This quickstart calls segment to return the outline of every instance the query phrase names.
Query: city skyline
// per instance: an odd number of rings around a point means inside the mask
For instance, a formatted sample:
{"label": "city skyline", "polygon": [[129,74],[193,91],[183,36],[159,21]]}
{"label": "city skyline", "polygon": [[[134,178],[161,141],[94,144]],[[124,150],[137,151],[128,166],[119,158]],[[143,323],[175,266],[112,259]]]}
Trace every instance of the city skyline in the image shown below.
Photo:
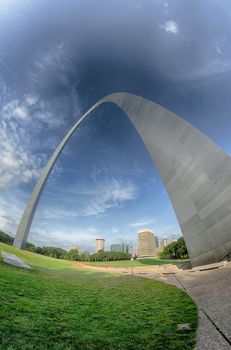
{"label": "city skyline", "polygon": [[[119,239],[115,238],[112,240],[107,241],[103,236],[97,237],[94,241],[100,240],[104,240],[104,251],[111,251],[111,247],[115,245],[125,245],[129,246],[129,249],[134,253],[137,248],[138,250],[138,240],[139,242],[138,236],[139,232],[147,230],[148,231],[153,232],[153,230],[149,228],[145,227],[147,228],[142,228],[135,232],[134,235],[134,239],[130,240],[130,241],[120,238]],[[177,239],[183,236],[181,235],[171,235],[167,237],[159,237],[159,236],[155,234],[154,238],[156,239],[157,237],[158,245],[156,244],[157,249],[159,246],[161,241],[166,241],[166,245]],[[92,248],[86,251],[95,252],[97,249],[95,249],[95,242],[93,247],[93,242],[92,241],[90,245]],[[85,250],[82,249],[81,245],[77,245],[78,249],[81,251],[85,251]]]}
{"label": "city skyline", "polygon": [[[47,160],[65,133],[86,109],[102,96],[115,91],[128,91],[142,95],[174,111],[205,133],[229,154],[231,154],[230,132],[231,128],[230,118],[229,77],[231,71],[230,60],[230,6],[225,2],[213,1],[208,12],[205,4],[195,4],[191,0],[186,6],[175,1],[123,1],[123,5],[110,8],[106,1],[96,7],[92,1],[88,24],[81,20],[86,12],[85,6],[78,1],[66,10],[65,1],[60,1],[53,13],[52,20],[43,16],[50,12],[51,1],[35,3],[33,11],[29,4],[23,6],[19,3],[2,1],[0,5],[2,10],[0,14],[0,52],[5,52],[0,58],[0,124],[0,229],[7,232],[15,232],[30,192]],[[68,248],[70,243],[82,245],[84,249],[94,248],[94,244],[88,246],[98,235],[104,235],[107,242],[124,239],[129,241],[133,239],[135,229],[147,226],[163,238],[173,234],[179,234],[180,230],[170,201],[153,163],[137,134],[122,113],[112,106],[104,106],[89,119],[72,139],[59,160],[46,187],[31,230],[30,241],[39,245],[54,245]],[[28,31],[36,15],[38,25],[34,31]],[[78,14],[77,27],[70,14]],[[64,24],[67,29],[65,33],[58,28]],[[47,27],[52,28],[47,37]],[[202,49],[206,41],[206,50]],[[194,26],[197,17],[197,28]]]}

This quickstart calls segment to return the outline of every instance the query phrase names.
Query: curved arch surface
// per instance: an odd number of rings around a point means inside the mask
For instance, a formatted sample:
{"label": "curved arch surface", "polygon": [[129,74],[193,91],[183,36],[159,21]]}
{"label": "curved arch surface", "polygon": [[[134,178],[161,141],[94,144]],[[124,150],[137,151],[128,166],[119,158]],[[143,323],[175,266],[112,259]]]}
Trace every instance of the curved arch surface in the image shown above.
{"label": "curved arch surface", "polygon": [[29,200],[22,217],[14,241],[14,246],[24,249],[36,208],[45,184],[54,165],[63,148],[73,134],[88,115],[100,105],[107,102],[114,103],[124,111],[140,135],[150,154],[162,178],[176,213],[189,253],[193,266],[216,262],[220,260],[231,252],[231,158],[211,140],[187,122],[168,110],[153,102],[136,95],[125,93],[114,93],[103,98],[87,111],[70,130],[58,146],[43,170]]}

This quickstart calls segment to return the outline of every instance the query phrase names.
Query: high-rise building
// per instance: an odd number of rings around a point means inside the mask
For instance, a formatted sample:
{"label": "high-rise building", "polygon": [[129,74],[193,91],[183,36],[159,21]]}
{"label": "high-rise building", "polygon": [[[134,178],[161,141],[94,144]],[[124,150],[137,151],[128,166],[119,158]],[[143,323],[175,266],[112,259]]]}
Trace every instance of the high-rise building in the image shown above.
{"label": "high-rise building", "polygon": [[129,251],[129,245],[127,244],[121,243],[123,244],[112,244],[111,247],[111,251],[114,252],[119,252],[128,253]]}
{"label": "high-rise building", "polygon": [[154,236],[155,240],[155,245],[157,249],[159,246],[159,241],[157,236]]}
{"label": "high-rise building", "polygon": [[168,239],[167,244],[169,244],[175,242],[177,242],[177,239],[174,238],[169,240]]}
{"label": "high-rise building", "polygon": [[147,257],[155,257],[156,255],[156,242],[154,236],[154,232],[149,229],[138,230],[138,257],[142,258]]}
{"label": "high-rise building", "polygon": [[102,238],[97,238],[96,241],[96,253],[100,251],[104,251],[105,240]]}
{"label": "high-rise building", "polygon": [[167,243],[167,240],[165,239],[161,239],[160,241],[160,245],[159,246],[161,250],[165,249],[163,248],[166,247]]}

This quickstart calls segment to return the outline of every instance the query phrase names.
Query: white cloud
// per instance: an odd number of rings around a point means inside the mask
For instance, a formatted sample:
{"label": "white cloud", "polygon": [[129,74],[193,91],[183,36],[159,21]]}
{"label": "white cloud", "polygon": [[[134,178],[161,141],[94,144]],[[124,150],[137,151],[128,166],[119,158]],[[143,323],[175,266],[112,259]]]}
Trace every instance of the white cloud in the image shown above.
{"label": "white cloud", "polygon": [[118,229],[113,227],[112,229],[112,233],[118,233],[120,231]]}
{"label": "white cloud", "polygon": [[11,100],[10,102],[3,106],[2,110],[3,118],[9,118],[7,119],[14,118],[24,119],[28,116],[28,112],[26,108],[22,105],[20,105],[20,103],[18,100],[14,99],[15,100]]}
{"label": "white cloud", "polygon": [[93,227],[89,227],[87,228],[78,228],[74,229],[67,228],[64,230],[56,230],[46,229],[48,230],[40,229],[33,229],[29,237],[29,241],[37,245],[42,245],[46,246],[47,245],[60,246],[66,249],[72,245],[76,245],[80,247],[80,249],[88,249],[95,250],[95,241],[99,236],[96,229]]}
{"label": "white cloud", "polygon": [[38,54],[37,58],[34,63],[34,70],[30,72],[31,76],[31,80],[37,85],[50,84],[55,81],[56,83],[57,81],[62,85],[70,87],[71,85],[71,75],[76,68],[73,63],[76,59],[77,51],[68,49],[68,40],[66,37],[66,40],[57,42],[52,44],[45,52],[41,50]]}
{"label": "white cloud", "polygon": [[0,198],[0,230],[13,235],[15,234],[20,218],[22,214],[22,210],[23,206],[22,202],[18,199],[16,194],[14,192],[13,195],[7,192],[7,195],[2,194]]}
{"label": "white cloud", "polygon": [[86,184],[81,183],[73,184],[71,188],[67,188],[53,192],[58,194],[58,196],[62,196],[62,206],[65,199],[67,202],[65,207],[70,207],[69,198],[78,198],[79,207],[75,210],[68,210],[63,207],[58,207],[54,208],[48,207],[43,208],[39,214],[40,219],[63,219],[90,216],[100,216],[104,214],[109,210],[113,208],[122,208],[125,202],[130,201],[137,198],[138,192],[136,186],[130,181],[119,180],[114,178],[107,178],[100,181],[94,181],[90,184],[88,184],[85,190]]}
{"label": "white cloud", "polygon": [[133,183],[129,181],[125,182],[126,181],[119,181],[113,178],[103,183],[99,183],[97,187],[90,191],[85,191],[85,193],[89,198],[88,203],[83,212],[83,216],[98,215],[104,213],[109,209],[113,207],[122,207],[124,202],[137,198],[137,189]]}
{"label": "white cloud", "polygon": [[53,111],[49,103],[40,99],[38,95],[30,95],[26,94],[22,100],[13,99],[2,107],[1,113],[4,120],[8,120],[10,119],[14,120],[20,119],[26,123],[25,126],[29,126],[33,128],[34,123],[37,123],[37,128],[40,123],[40,128],[45,125],[52,129],[63,126],[65,122],[64,118],[55,111]]}
{"label": "white cloud", "polygon": [[164,31],[168,34],[172,33],[170,34],[177,34],[179,31],[177,22],[173,21],[174,20],[170,20],[166,22],[162,25],[160,25],[160,28],[166,30]]}
{"label": "white cloud", "polygon": [[214,77],[216,78],[219,74],[230,73],[231,71],[231,64],[229,60],[225,60],[221,58],[223,56],[219,55],[219,58],[214,59],[206,62],[204,64],[197,68],[193,70],[193,69],[185,73],[178,77],[175,81],[179,82],[189,80],[193,81],[194,83],[193,87],[196,89],[201,87],[201,83],[204,87],[205,82],[205,78],[212,77],[210,78]]}
{"label": "white cloud", "polygon": [[51,106],[47,102],[43,101],[38,96],[26,94],[20,102],[18,99],[12,99],[1,108],[0,113],[0,189],[8,188],[13,182],[21,183],[27,183],[38,177],[44,164],[44,161],[46,157],[44,154],[38,154],[37,151],[33,151],[36,147],[36,139],[39,139],[39,134],[45,126],[51,129],[58,128],[64,125],[64,118],[51,110]]}
{"label": "white cloud", "polygon": [[220,45],[217,41],[216,46],[216,51],[218,54],[222,54],[222,51],[220,47]]}
{"label": "white cloud", "polygon": [[78,215],[80,214],[75,211],[71,210],[69,210],[61,208],[46,207],[41,210],[41,215],[38,217],[41,219],[57,219],[74,218],[80,216]]}
{"label": "white cloud", "polygon": [[136,227],[145,226],[149,224],[150,223],[145,221],[141,221],[139,222],[135,222],[128,225],[131,227]]}
{"label": "white cloud", "polygon": [[229,61],[219,60],[221,59],[215,59],[215,60],[208,62],[203,66],[195,71],[192,71],[191,74],[193,79],[198,78],[220,74],[231,71],[231,65]]}
{"label": "white cloud", "polygon": [[64,231],[60,230],[54,231],[49,234],[51,239],[55,239],[61,242],[70,243],[77,243],[81,241],[82,243],[86,243],[90,240],[95,240],[98,236],[98,235],[95,228],[79,229],[74,230],[73,229]]}
{"label": "white cloud", "polygon": [[28,106],[32,106],[36,104],[37,103],[39,99],[38,96],[34,96],[34,95],[27,94],[26,96],[25,94],[25,102]]}
{"label": "white cloud", "polygon": [[225,35],[221,36],[217,41],[216,39],[215,47],[217,54],[221,55],[223,52],[224,45],[226,42],[226,36]]}
{"label": "white cloud", "polygon": [[14,116],[20,118],[20,119],[24,119],[28,116],[28,112],[26,108],[24,107],[16,107],[13,112]]}
{"label": "white cloud", "polygon": [[43,124],[51,129],[62,127],[64,124],[64,119],[53,115],[52,111],[51,111],[41,108],[41,109],[35,112],[33,118],[38,122],[42,124]]}
{"label": "white cloud", "polygon": [[0,124],[0,188],[4,189],[8,188],[13,181],[22,182],[26,183],[37,177],[41,170],[42,160],[39,156],[34,155],[24,146],[25,131],[19,126],[15,129],[15,124],[4,122],[6,121],[1,121]]}
{"label": "white cloud", "polygon": [[145,219],[137,221],[133,223],[131,223],[127,226],[134,227],[142,227],[150,225],[152,222],[153,224],[154,218],[148,218],[150,219]]}

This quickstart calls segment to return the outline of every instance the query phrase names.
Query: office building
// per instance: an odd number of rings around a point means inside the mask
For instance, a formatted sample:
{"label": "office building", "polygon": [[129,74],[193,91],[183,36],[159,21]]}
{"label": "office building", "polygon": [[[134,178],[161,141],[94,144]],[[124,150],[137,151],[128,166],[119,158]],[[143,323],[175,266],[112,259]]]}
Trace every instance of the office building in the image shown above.
{"label": "office building", "polygon": [[144,258],[155,257],[156,255],[156,241],[154,236],[154,232],[149,229],[138,230],[138,257],[140,258]]}
{"label": "office building", "polygon": [[97,239],[96,240],[96,253],[100,251],[104,251],[105,241],[103,238],[99,238]]}
{"label": "office building", "polygon": [[118,252],[129,253],[129,245],[127,244],[121,243],[123,244],[112,244],[111,247],[111,252]]}

